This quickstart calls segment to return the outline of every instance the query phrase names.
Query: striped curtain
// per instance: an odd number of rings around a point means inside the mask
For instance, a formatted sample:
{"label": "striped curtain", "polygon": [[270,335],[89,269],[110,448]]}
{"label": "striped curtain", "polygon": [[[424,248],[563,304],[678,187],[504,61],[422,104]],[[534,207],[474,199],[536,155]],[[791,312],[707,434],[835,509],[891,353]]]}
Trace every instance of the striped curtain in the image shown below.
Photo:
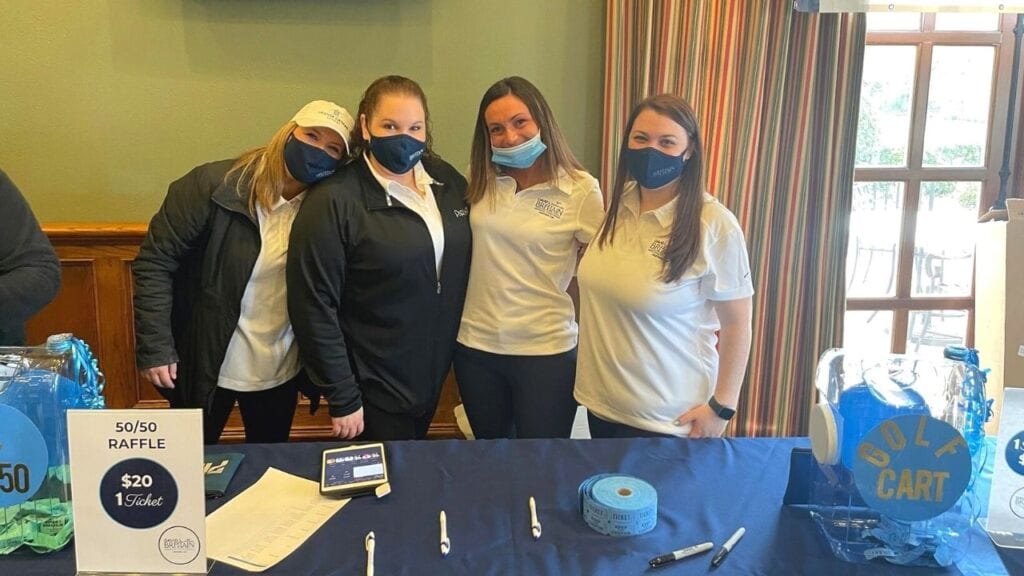
{"label": "striped curtain", "polygon": [[634,105],[650,94],[670,91],[690,101],[698,115],[705,142],[708,191],[736,213],[748,241],[755,287],[753,337],[750,363],[733,434],[753,436],[806,435],[809,408],[815,400],[814,373],[818,357],[824,350],[838,345],[842,336],[846,239],[851,204],[856,130],[865,33],[864,14],[809,14],[794,12],[791,0],[765,0],[758,2],[703,0],[608,0],[602,179],[606,189],[611,184],[624,125]]}

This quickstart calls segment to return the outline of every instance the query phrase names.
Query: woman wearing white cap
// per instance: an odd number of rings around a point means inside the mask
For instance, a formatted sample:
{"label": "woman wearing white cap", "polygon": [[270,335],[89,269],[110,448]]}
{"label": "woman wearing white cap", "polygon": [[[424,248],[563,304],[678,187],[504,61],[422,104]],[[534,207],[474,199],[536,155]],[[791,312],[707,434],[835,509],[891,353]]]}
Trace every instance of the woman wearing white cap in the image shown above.
{"label": "woman wearing white cap", "polygon": [[285,267],[290,229],[307,188],[333,173],[348,152],[348,135],[354,123],[350,113],[332,102],[312,101],[275,133],[267,145],[245,152],[239,158],[200,165],[171,185],[163,204],[153,219],[133,266],[135,285],[134,303],[137,363],[143,377],[176,407],[204,408],[204,442],[216,444],[236,401],[241,412],[247,442],[282,442],[288,439],[299,388],[304,382],[286,303]]}

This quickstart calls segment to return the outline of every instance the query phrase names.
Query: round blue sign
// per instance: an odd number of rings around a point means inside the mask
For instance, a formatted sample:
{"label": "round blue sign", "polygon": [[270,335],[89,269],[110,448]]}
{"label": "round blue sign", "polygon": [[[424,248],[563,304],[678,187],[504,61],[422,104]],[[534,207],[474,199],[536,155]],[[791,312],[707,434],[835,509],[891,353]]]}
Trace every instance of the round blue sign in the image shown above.
{"label": "round blue sign", "polygon": [[46,476],[48,468],[48,451],[42,435],[34,423],[20,411],[6,405],[0,405],[0,508],[16,505],[28,500],[38,491]]}
{"label": "round blue sign", "polygon": [[127,527],[139,529],[149,528],[159,525],[169,518],[176,507],[178,500],[178,490],[175,480],[167,469],[155,461],[143,458],[132,458],[115,463],[104,475],[100,484],[100,500],[104,509],[113,520]]}
{"label": "round blue sign", "polygon": [[935,517],[952,507],[963,493],[969,482],[972,471],[971,460],[967,444],[960,432],[947,423],[929,416],[905,415],[886,420],[874,427],[857,446],[857,453],[853,466],[853,474],[858,489],[865,502],[873,509],[892,518],[907,521],[919,521]]}
{"label": "round blue sign", "polygon": [[1005,451],[1005,457],[1009,468],[1019,475],[1024,475],[1024,430],[1013,436],[1007,444]]}

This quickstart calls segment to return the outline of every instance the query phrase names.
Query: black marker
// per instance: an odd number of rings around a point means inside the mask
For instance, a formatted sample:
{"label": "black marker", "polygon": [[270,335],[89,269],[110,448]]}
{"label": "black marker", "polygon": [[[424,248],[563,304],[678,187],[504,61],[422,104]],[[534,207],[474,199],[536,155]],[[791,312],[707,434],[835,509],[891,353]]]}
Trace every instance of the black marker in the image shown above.
{"label": "black marker", "polygon": [[649,564],[653,569],[675,561],[711,550],[713,547],[713,543],[709,542],[699,544],[678,550],[667,554],[658,556],[650,560]]}
{"label": "black marker", "polygon": [[717,567],[722,563],[735,545],[745,533],[745,527],[740,527],[715,554],[712,559],[711,564],[712,567]]}

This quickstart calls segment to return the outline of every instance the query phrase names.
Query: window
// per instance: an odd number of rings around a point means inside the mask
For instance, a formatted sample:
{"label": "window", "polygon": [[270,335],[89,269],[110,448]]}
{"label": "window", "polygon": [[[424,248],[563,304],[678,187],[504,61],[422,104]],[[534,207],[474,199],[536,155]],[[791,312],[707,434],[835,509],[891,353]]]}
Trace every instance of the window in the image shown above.
{"label": "window", "polygon": [[868,351],[940,356],[944,346],[973,344],[974,287],[973,283],[975,222],[993,204],[998,192],[1012,59],[1014,16],[995,14],[937,14],[869,13],[860,107],[848,255],[846,264],[847,308],[845,316],[844,347]]}

